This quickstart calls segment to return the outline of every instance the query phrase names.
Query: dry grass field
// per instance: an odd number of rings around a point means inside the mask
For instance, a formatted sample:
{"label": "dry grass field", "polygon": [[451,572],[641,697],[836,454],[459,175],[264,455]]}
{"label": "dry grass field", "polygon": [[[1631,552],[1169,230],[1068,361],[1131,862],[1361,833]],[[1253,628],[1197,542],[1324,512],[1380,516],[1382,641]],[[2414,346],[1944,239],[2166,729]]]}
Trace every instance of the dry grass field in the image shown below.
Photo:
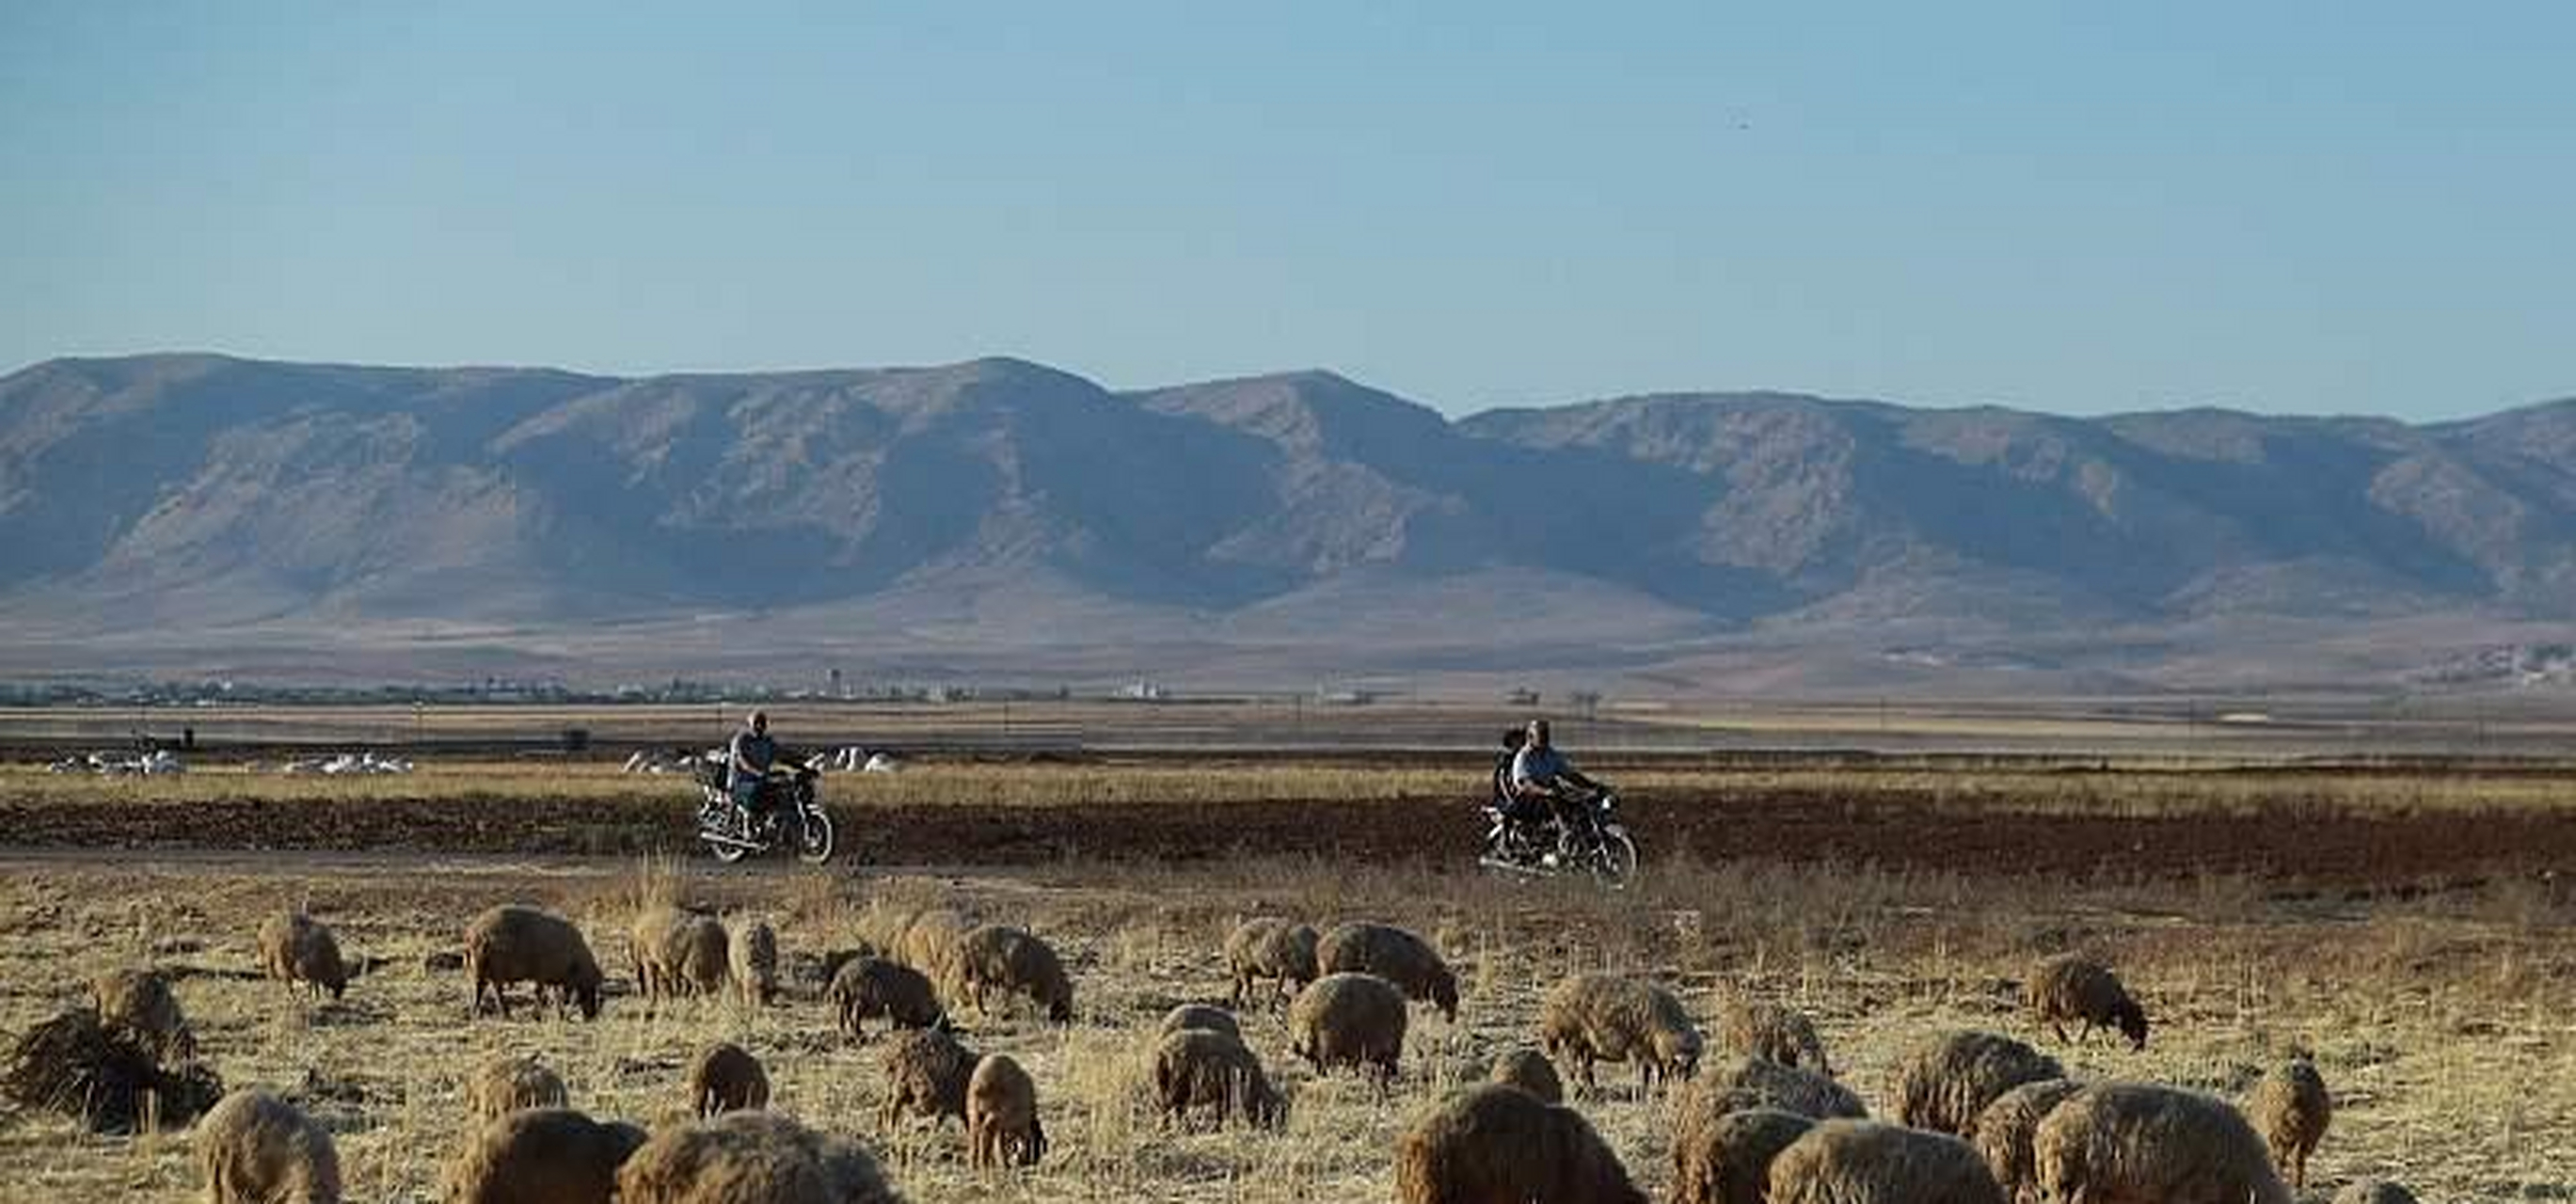
{"label": "dry grass field", "polygon": [[[13,823],[91,835],[0,855],[0,1033],[14,1034],[75,1001],[88,974],[140,962],[170,969],[209,1060],[231,1085],[262,1084],[295,1097],[336,1132],[356,1201],[429,1202],[458,1128],[460,1079],[487,1052],[534,1052],[563,1072],[578,1108],[652,1123],[677,1111],[689,1054],[719,1036],[742,1042],[769,1065],[777,1107],[878,1150],[912,1200],[1301,1201],[1390,1199],[1390,1154],[1407,1117],[1533,1037],[1538,995],[1564,973],[1606,968],[1672,983],[1706,1023],[1724,991],[1785,1001],[1815,1015],[1846,1083],[1881,1104],[1897,1049],[1937,1026],[1983,1026],[2034,1040],[2089,1076],[2150,1078],[2233,1095],[2289,1048],[2312,1048],[2342,1107],[2311,1168],[2320,1189],[2366,1174],[2399,1177],[2428,1200],[2576,1198],[2576,890],[2557,845],[2527,859],[2465,840],[2382,876],[2368,870],[2378,836],[2331,860],[2239,870],[2168,839],[2250,815],[2296,844],[2403,820],[2396,842],[2523,819],[2544,837],[2573,823],[2553,802],[2565,778],[2036,773],[1642,770],[1619,779],[1638,795],[1650,873],[1636,890],[1498,878],[1471,870],[1464,825],[1309,850],[1179,848],[1158,834],[1124,847],[1099,828],[1162,813],[1352,822],[1381,811],[1422,828],[1423,807],[1459,807],[1457,770],[1215,764],[1200,766],[928,766],[888,778],[835,777],[826,796],[860,830],[968,811],[979,825],[1044,825],[1050,813],[1084,818],[1091,855],[896,857],[821,872],[618,854],[468,852],[474,822],[555,790],[566,806],[663,809],[677,782],[489,765],[328,784],[240,773],[116,781],[0,774]],[[1034,1073],[1053,1150],[1028,1172],[970,1171],[957,1126],[879,1126],[877,1050],[849,1044],[808,982],[773,1009],[691,1000],[652,1014],[627,992],[623,932],[640,899],[670,895],[770,920],[790,958],[847,945],[869,905],[938,903],[1034,929],[1062,950],[1077,980],[1077,1021],[1057,1028],[1032,1015],[962,1017],[969,1048],[1012,1052]],[[1154,1022],[1174,1002],[1224,1000],[1219,940],[1236,919],[1255,913],[1400,922],[1432,937],[1460,969],[1465,1000],[1455,1025],[1418,1009],[1394,1095],[1292,1064],[1277,1016],[1249,1018],[1245,1034],[1292,1098],[1282,1132],[1168,1132],[1151,1115],[1139,1057]],[[478,908],[510,900],[539,902],[579,920],[610,970],[612,995],[602,1020],[468,1018],[463,977],[427,966]],[[92,1138],[60,1118],[0,1113],[0,1200],[193,1201],[200,1189],[181,1134]],[[228,803],[343,817],[392,806],[466,817],[391,843],[322,822],[301,851],[254,853],[227,839],[150,855],[114,850],[77,816],[216,810]],[[2106,955],[2145,1002],[2157,1026],[2148,1049],[2063,1047],[2014,1004],[2014,987],[2034,958],[2074,948]],[[306,906],[377,966],[338,1003],[307,1003],[253,976],[252,933],[262,915]],[[1652,1193],[1666,1187],[1670,1104],[1613,1067],[1582,1106]],[[1767,854],[1682,833],[1704,811],[1736,827],[1829,814],[1833,839],[1801,844],[1798,826],[1758,830]],[[2086,870],[2036,855],[2046,841],[2111,841]],[[676,848],[665,816],[637,839]],[[1852,855],[1914,846],[1923,857]]]}

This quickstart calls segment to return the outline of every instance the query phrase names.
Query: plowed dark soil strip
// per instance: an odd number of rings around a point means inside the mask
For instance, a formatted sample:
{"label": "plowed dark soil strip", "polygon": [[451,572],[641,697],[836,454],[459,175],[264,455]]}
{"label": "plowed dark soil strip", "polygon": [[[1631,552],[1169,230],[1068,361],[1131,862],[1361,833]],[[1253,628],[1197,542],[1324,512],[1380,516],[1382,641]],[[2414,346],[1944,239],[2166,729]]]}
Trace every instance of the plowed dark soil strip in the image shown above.
{"label": "plowed dark soil strip", "polygon": [[[2336,885],[2387,885],[2509,873],[2576,870],[2576,813],[2416,814],[2205,813],[2151,816],[2033,814],[1877,800],[1767,795],[1635,797],[1627,816],[1650,861],[1682,850],[1707,861],[1750,857],[1987,874],[2171,876],[2220,871]],[[1482,834],[1473,806],[1447,798],[1360,802],[1329,800],[1223,805],[1135,804],[1050,807],[935,806],[837,810],[845,847],[872,864],[1030,864],[1072,859],[1191,861],[1248,856],[1309,856],[1379,862],[1467,859]],[[342,850],[530,854],[618,854],[689,850],[690,810],[683,804],[423,800],[240,801],[110,808],[0,803],[0,844],[52,847]]]}

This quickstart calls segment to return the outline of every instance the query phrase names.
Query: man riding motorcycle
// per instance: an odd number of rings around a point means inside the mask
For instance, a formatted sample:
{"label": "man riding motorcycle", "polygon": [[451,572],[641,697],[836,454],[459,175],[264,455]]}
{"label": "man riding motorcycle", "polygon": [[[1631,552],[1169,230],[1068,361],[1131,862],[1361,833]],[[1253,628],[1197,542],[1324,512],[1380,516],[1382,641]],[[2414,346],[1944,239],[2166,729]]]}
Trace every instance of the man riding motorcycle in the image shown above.
{"label": "man riding motorcycle", "polygon": [[[1504,745],[1511,750],[1508,773],[1498,774],[1503,792],[1505,821],[1531,827],[1552,822],[1557,833],[1569,832],[1584,806],[1603,789],[1600,784],[1578,772],[1552,744],[1550,726],[1546,719],[1532,719],[1519,734],[1517,745],[1508,735]],[[1543,847],[1554,841],[1541,841]]]}
{"label": "man riding motorcycle", "polygon": [[768,733],[768,720],[764,710],[754,709],[747,715],[745,727],[732,738],[727,748],[727,790],[735,804],[748,819],[752,830],[757,831],[767,823],[775,809],[774,800],[766,789],[769,772],[779,758],[778,744]]}

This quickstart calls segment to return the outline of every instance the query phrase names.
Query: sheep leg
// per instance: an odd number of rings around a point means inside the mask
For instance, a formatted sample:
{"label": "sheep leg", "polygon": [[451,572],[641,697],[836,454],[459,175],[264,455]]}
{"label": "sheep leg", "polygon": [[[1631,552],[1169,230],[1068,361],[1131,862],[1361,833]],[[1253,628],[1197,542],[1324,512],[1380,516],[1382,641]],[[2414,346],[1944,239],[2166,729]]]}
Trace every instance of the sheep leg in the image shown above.
{"label": "sheep leg", "polygon": [[2051,1020],[2052,1029],[2058,1041],[2062,1044],[2068,1043],[2068,1038],[2064,1031],[2062,1020]]}

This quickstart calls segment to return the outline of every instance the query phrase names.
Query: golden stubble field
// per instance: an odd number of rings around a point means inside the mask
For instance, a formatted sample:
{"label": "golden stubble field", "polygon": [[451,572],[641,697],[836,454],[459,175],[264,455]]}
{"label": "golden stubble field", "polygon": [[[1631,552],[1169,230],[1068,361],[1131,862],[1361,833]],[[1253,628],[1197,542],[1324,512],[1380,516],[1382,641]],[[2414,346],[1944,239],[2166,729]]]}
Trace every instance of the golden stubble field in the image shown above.
{"label": "golden stubble field", "polygon": [[[429,1201],[459,1131],[459,1081],[487,1053],[534,1052],[564,1073],[577,1108],[651,1124],[678,1112],[686,1060],[704,1041],[736,1039],[767,1062],[778,1108],[876,1149],[912,1200],[1304,1201],[1390,1199],[1390,1156],[1407,1117],[1533,1037],[1538,995],[1561,974],[1592,968],[1654,976],[1676,986],[1705,1023],[1720,992],[1746,992],[1805,1008],[1819,1020],[1843,1079],[1877,1105],[1901,1046],[1938,1026],[1988,1027],[2037,1041],[2085,1076],[2155,1079],[2233,1095],[2292,1046],[2312,1048],[2342,1107],[2311,1168],[2321,1189],[2363,1174],[2399,1177],[2426,1199],[2560,1199],[2576,1194],[2576,909],[2564,882],[2515,876],[2433,893],[2312,892],[2227,876],[2127,882],[1960,876],[1788,862],[1656,863],[1642,887],[1623,893],[1397,865],[1250,859],[1179,870],[1075,863],[936,878],[893,872],[719,871],[705,863],[237,853],[148,858],[105,851],[0,857],[0,1029],[13,1033],[78,1000],[89,973],[144,961],[170,969],[208,1057],[230,1085],[262,1084],[301,1100],[336,1132],[355,1201]],[[634,997],[615,994],[602,1021],[468,1019],[462,975],[425,968],[481,906],[510,899],[543,903],[579,920],[621,988],[625,923],[642,896],[673,893],[773,923],[788,957],[848,944],[866,906],[938,903],[1034,929],[1062,950],[1078,982],[1076,1024],[965,1015],[969,1048],[1012,1052],[1036,1075],[1052,1149],[1045,1164],[1025,1172],[970,1171],[957,1125],[880,1127],[877,1052],[842,1039],[809,983],[771,1010],[694,1000],[649,1016]],[[1236,918],[1255,913],[1398,921],[1431,936],[1459,967],[1465,999],[1456,1025],[1417,1009],[1402,1080],[1387,1100],[1351,1077],[1317,1078],[1291,1062],[1275,1015],[1249,1021],[1245,1034],[1292,1098],[1284,1132],[1173,1133],[1157,1125],[1143,1088],[1144,1037],[1168,1006],[1227,994],[1218,941]],[[57,1118],[0,1116],[0,1200],[184,1201],[201,1192],[182,1134],[98,1139]],[[2013,985],[2033,958],[2071,948],[2108,955],[2144,1000],[2158,1026],[2148,1050],[2061,1047],[2014,1006]],[[381,961],[341,1004],[310,1004],[249,976],[259,917],[298,904],[336,926],[349,953]],[[1616,1068],[1581,1106],[1652,1193],[1666,1186],[1670,1099],[1640,1095]]]}

